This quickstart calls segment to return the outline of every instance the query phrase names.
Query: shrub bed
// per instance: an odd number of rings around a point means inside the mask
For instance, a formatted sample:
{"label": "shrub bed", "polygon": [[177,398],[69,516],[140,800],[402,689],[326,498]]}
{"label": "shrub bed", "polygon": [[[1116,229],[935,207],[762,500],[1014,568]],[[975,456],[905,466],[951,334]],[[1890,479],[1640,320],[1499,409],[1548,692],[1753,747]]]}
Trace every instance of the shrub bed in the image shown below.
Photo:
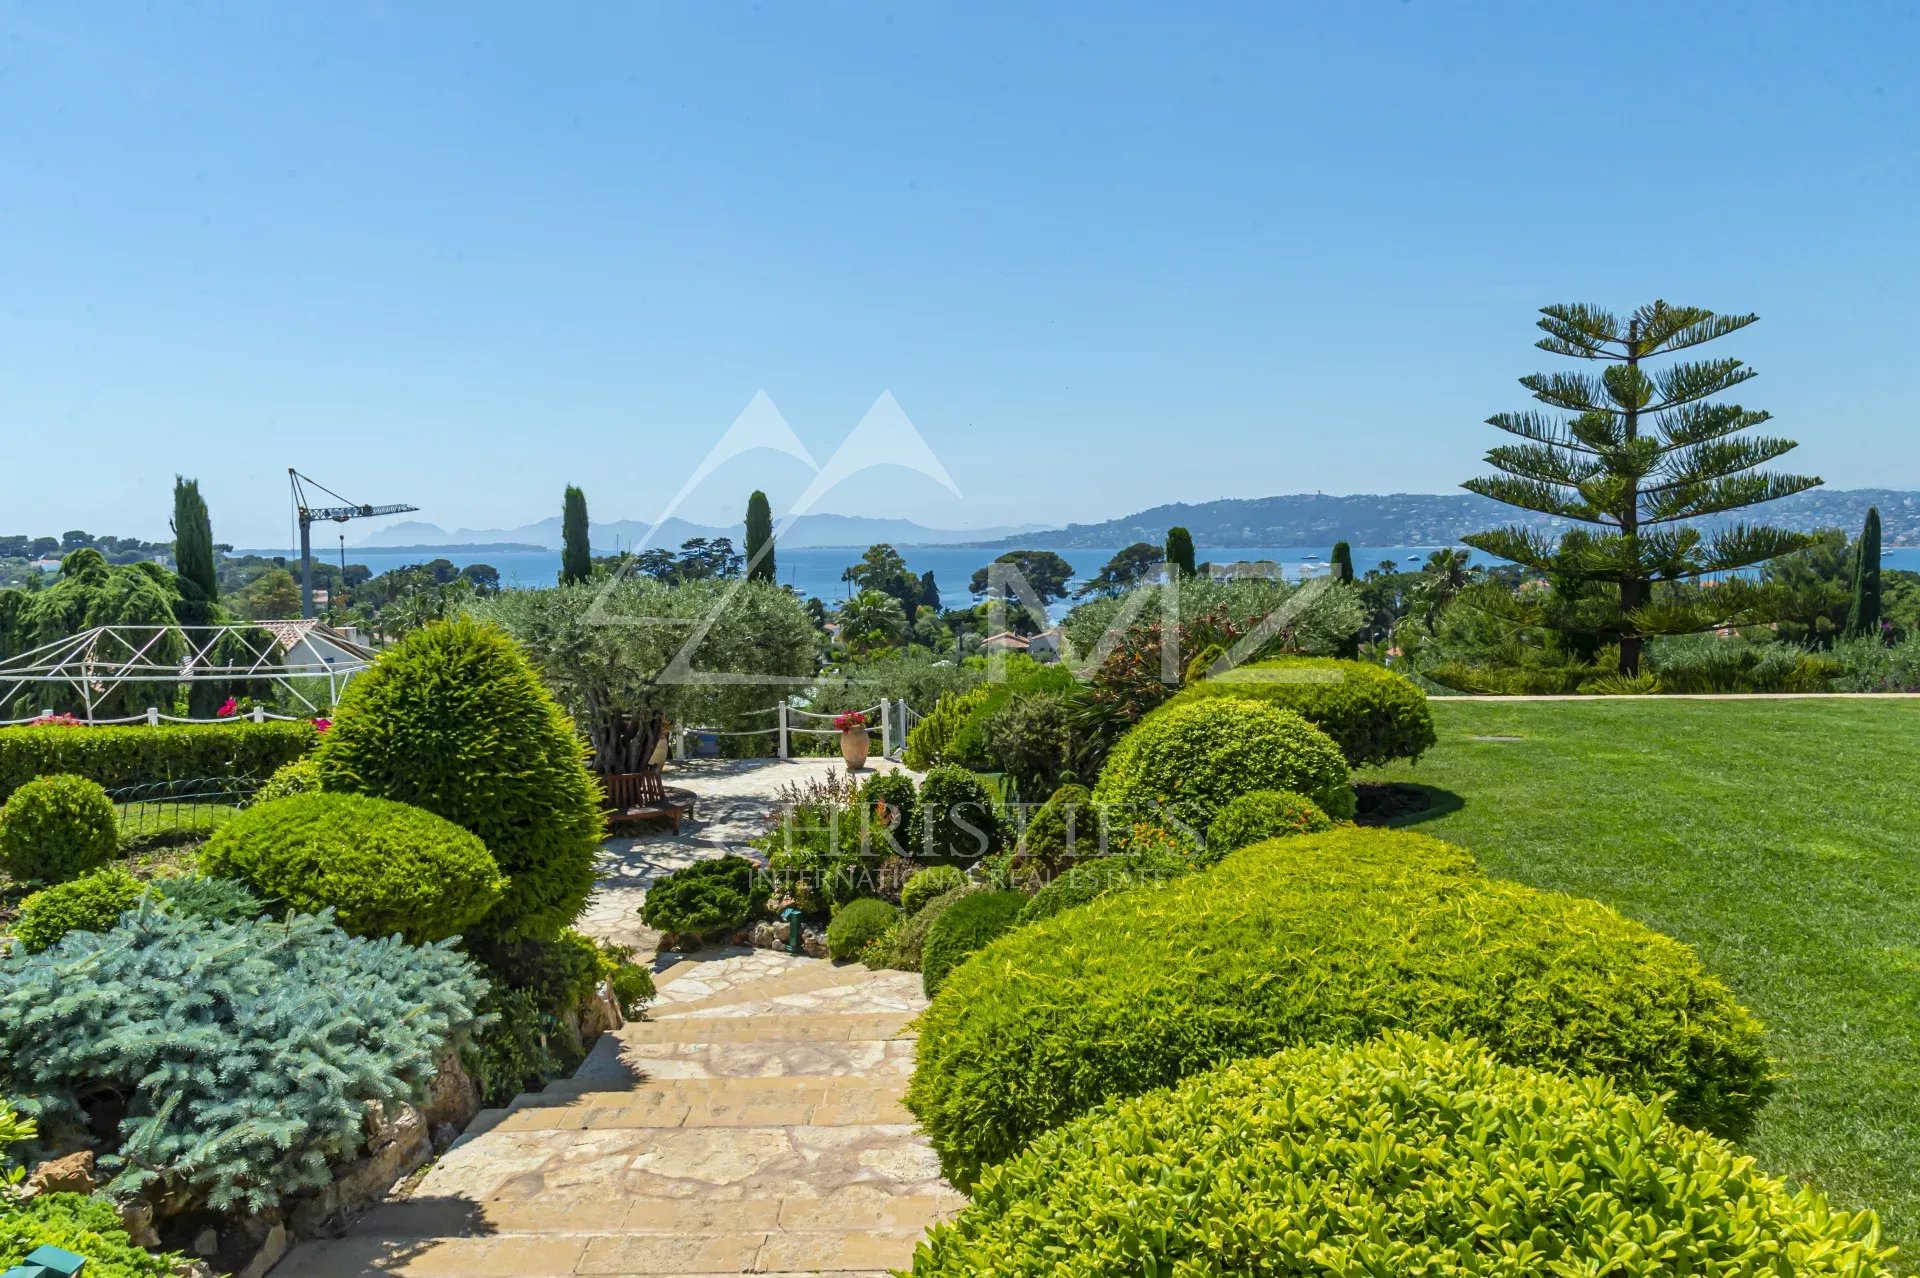
{"label": "shrub bed", "polygon": [[1172,705],[1223,696],[1258,699],[1298,713],[1333,739],[1351,767],[1382,765],[1399,758],[1415,760],[1438,741],[1425,694],[1408,678],[1368,662],[1326,657],[1291,657],[1246,664],[1214,677],[1192,682],[1173,698]]}
{"label": "shrub bed", "polygon": [[1641,1095],[1672,1091],[1679,1120],[1738,1137],[1770,1089],[1759,1027],[1690,949],[1594,903],[1481,877],[1460,849],[1410,832],[1345,829],[1261,844],[1155,892],[1116,894],[1016,932],[996,948],[997,962],[960,968],[923,1016],[908,1104],[926,1128],[951,1179],[963,1188],[1041,1133],[1105,1101],[1172,1083],[1224,1060],[1267,1054],[1302,1042],[1358,1040],[1390,1028],[1474,1035],[1507,1061],[1604,1074]]}
{"label": "shrub bed", "polygon": [[834,914],[827,930],[827,943],[830,957],[835,960],[848,960],[858,958],[869,944],[883,935],[900,921],[900,911],[890,904],[877,898],[863,898],[844,905]]}
{"label": "shrub bed", "polygon": [[304,914],[332,906],[339,926],[356,935],[378,937],[399,934],[413,944],[439,940],[465,931],[494,907],[508,884],[482,840],[446,819],[405,804],[350,794],[311,792],[252,806],[222,825],[203,848],[199,864],[207,874],[243,882],[265,899]]}
{"label": "shrub bed", "polygon": [[1659,1102],[1637,1098],[1600,1079],[1573,1079],[1501,1063],[1477,1045],[1395,1033],[1359,1046],[1316,1044],[1225,1066],[1074,1121],[985,1176],[957,1220],[936,1226],[916,1252],[912,1273],[925,1278],[978,1275],[1398,1275],[1683,1274],[1732,1278],[1765,1273],[1882,1278],[1891,1274],[1870,1215],[1833,1210],[1814,1190],[1792,1191],[1726,1143],[1671,1122]]}
{"label": "shrub bed", "polygon": [[465,619],[423,627],[386,651],[374,667],[351,683],[315,756],[322,789],[408,803],[444,818],[480,837],[510,883],[475,931],[511,938],[555,935],[581,913],[593,885],[594,863],[603,827],[600,788],[585,766],[587,747],[512,640],[501,632]]}
{"label": "shrub bed", "polygon": [[1023,893],[1012,891],[982,891],[964,895],[938,916],[929,929],[923,947],[921,968],[924,990],[930,997],[938,992],[950,974],[968,958],[1014,927],[1027,900]]}
{"label": "shrub bed", "polygon": [[283,765],[271,775],[253,797],[253,802],[257,804],[301,794],[320,791],[321,787],[317,763],[310,757],[303,757]]}
{"label": "shrub bed", "polygon": [[320,736],[309,722],[244,722],[214,725],[19,726],[0,729],[0,801],[33,777],[61,773],[83,776],[110,790],[160,780],[224,777],[267,778],[282,765],[311,751]]}
{"label": "shrub bed", "polygon": [[1214,697],[1160,708],[1145,717],[1114,745],[1094,790],[1095,802],[1110,805],[1114,821],[1145,820],[1150,809],[1160,805],[1202,831],[1219,809],[1236,796],[1255,790],[1284,790],[1304,794],[1337,819],[1351,819],[1357,805],[1345,759],[1333,741],[1294,712],[1253,699]]}
{"label": "shrub bed", "polygon": [[1316,805],[1304,796],[1283,791],[1260,790],[1241,795],[1222,807],[1207,828],[1205,844],[1201,854],[1202,863],[1211,864],[1237,849],[1278,837],[1325,832],[1334,828],[1332,820]]}
{"label": "shrub bed", "polygon": [[0,808],[0,866],[17,881],[59,883],[99,868],[112,858],[118,849],[118,827],[114,806],[98,783],[76,775],[59,774],[33,779],[15,790]]}

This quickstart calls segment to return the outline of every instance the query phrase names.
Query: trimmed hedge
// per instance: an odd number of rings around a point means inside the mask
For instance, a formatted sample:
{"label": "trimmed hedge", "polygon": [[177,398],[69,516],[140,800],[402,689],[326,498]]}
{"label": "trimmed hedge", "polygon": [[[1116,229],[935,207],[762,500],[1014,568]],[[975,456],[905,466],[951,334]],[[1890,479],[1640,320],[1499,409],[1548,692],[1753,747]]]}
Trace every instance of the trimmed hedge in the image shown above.
{"label": "trimmed hedge", "polygon": [[938,897],[966,884],[967,878],[964,872],[953,866],[934,866],[914,872],[901,887],[900,903],[903,914],[909,918],[918,914],[922,908]]}
{"label": "trimmed hedge", "polygon": [[1081,1278],[1116,1274],[1355,1275],[1686,1275],[1739,1278],[1762,1274],[1891,1278],[1872,1215],[1835,1210],[1813,1189],[1796,1191],[1760,1171],[1732,1145],[1669,1121],[1660,1102],[1635,1098],[1601,1079],[1575,1079],[1500,1063],[1477,1044],[1393,1033],[1357,1047],[1321,1043],[1231,1064],[1076,1120],[985,1176],[957,1220],[936,1226],[916,1251],[912,1273],[923,1278],[1024,1275]]}
{"label": "trimmed hedge", "polygon": [[155,781],[221,777],[267,778],[282,765],[310,752],[320,737],[310,722],[241,722],[212,725],[25,726],[0,728],[0,800],[34,777],[62,772],[84,776],[111,790]]}
{"label": "trimmed hedge", "polygon": [[672,937],[698,939],[730,932],[746,923],[766,904],[772,885],[756,864],[740,856],[729,855],[701,861],[656,879],[648,889],[641,910],[643,923]]}
{"label": "trimmed hedge", "polygon": [[114,806],[98,783],[69,773],[36,778],[19,787],[0,807],[0,864],[16,881],[60,883],[99,868],[113,858],[118,849],[118,824]]}
{"label": "trimmed hedge", "polygon": [[1095,802],[1111,806],[1110,818],[1119,824],[1150,819],[1146,810],[1158,804],[1202,830],[1228,801],[1252,790],[1286,790],[1307,795],[1332,817],[1350,820],[1357,805],[1345,759],[1333,741],[1294,712],[1258,700],[1218,697],[1164,706],[1148,714],[1119,740],[1109,755],[1093,793]]}
{"label": "trimmed hedge", "polygon": [[200,865],[205,874],[244,883],[266,900],[303,914],[333,907],[337,924],[351,934],[377,938],[398,934],[412,944],[436,941],[465,931],[496,905],[507,885],[492,854],[477,837],[444,818],[408,805],[359,795],[315,792],[297,795],[244,809],[216,830],[201,852]]}
{"label": "trimmed hedge", "polygon": [[835,960],[848,960],[858,958],[869,943],[884,934],[901,920],[901,913],[896,907],[879,898],[861,898],[848,903],[835,912],[827,929],[826,938],[830,957]]}
{"label": "trimmed hedge", "polygon": [[480,837],[510,882],[495,908],[472,930],[506,939],[555,936],[581,913],[594,883],[594,865],[603,829],[601,789],[584,764],[588,748],[513,641],[501,631],[462,619],[425,626],[387,650],[372,669],[352,681],[315,756],[323,790],[401,801],[443,817]]}
{"label": "trimmed hedge", "polygon": [[1155,892],[1116,894],[1023,929],[999,943],[994,963],[969,964],[953,975],[920,1022],[916,1070],[906,1099],[939,1151],[950,1179],[963,1188],[1040,1134],[1105,1101],[1164,1086],[1225,1060],[1266,1054],[1303,1042],[1359,1040],[1389,1028],[1476,1036],[1507,1061],[1606,1075],[1640,1095],[1672,1091],[1679,1120],[1738,1138],[1771,1089],[1759,1025],[1687,947],[1593,902],[1481,877],[1461,849],[1409,831],[1348,829],[1259,844]]}
{"label": "trimmed hedge", "polygon": [[1171,700],[1176,705],[1221,696],[1258,699],[1296,712],[1334,739],[1351,767],[1383,765],[1399,758],[1414,760],[1438,742],[1425,694],[1408,678],[1369,662],[1323,657],[1288,657],[1243,665],[1217,676],[1191,683]]}
{"label": "trimmed hedge", "polygon": [[1203,864],[1216,862],[1228,853],[1272,838],[1325,832],[1334,828],[1334,823],[1318,806],[1304,796],[1284,791],[1259,790],[1238,796],[1221,808],[1207,828],[1205,844],[1200,856]]}
{"label": "trimmed hedge", "polygon": [[143,894],[146,886],[119,866],[109,866],[27,896],[13,927],[14,938],[27,953],[39,953],[73,931],[101,932],[110,929],[124,912],[134,906]]}
{"label": "trimmed hedge", "polygon": [[929,997],[937,994],[950,974],[971,956],[1014,927],[1028,898],[1018,891],[982,891],[966,894],[938,916],[929,929],[923,948],[921,968],[924,990]]}
{"label": "trimmed hedge", "polygon": [[1135,858],[1124,855],[1114,855],[1083,862],[1052,881],[1027,901],[1023,907],[1018,922],[1023,925],[1046,919],[1114,892],[1125,890],[1177,876],[1152,872],[1149,867],[1136,864]]}

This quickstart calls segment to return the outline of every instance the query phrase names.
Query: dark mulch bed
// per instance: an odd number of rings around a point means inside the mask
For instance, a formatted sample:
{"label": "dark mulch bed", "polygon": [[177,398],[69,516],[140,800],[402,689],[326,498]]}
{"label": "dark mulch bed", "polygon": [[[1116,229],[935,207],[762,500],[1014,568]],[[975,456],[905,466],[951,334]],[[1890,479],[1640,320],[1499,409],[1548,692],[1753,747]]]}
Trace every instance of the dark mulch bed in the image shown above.
{"label": "dark mulch bed", "polygon": [[1381,826],[1429,810],[1434,802],[1433,793],[1424,787],[1403,783],[1386,783],[1366,782],[1355,785],[1358,801],[1355,823],[1364,826]]}

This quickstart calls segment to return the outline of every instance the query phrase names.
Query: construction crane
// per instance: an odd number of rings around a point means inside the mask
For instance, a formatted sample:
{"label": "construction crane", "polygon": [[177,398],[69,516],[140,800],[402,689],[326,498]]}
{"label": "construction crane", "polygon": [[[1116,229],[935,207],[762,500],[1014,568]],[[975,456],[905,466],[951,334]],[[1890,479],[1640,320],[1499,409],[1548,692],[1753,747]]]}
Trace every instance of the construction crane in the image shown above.
{"label": "construction crane", "polygon": [[[315,520],[343,523],[349,520],[414,512],[420,508],[407,504],[365,505],[352,503],[309,477],[304,476],[290,466],[289,473],[295,515],[299,532],[301,569],[302,617],[314,617],[312,574],[311,527]],[[302,482],[343,503],[334,507],[311,507]]]}

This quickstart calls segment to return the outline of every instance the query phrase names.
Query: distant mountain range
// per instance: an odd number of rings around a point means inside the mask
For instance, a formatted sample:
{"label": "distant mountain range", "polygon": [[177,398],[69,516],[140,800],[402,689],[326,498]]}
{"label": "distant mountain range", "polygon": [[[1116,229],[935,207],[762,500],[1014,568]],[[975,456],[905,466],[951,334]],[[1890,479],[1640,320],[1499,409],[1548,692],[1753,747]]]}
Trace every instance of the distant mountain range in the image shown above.
{"label": "distant mountain range", "polygon": [[[799,516],[781,535],[780,544],[793,548],[838,547],[861,548],[882,542],[903,546],[974,544],[1045,530],[1042,524],[1008,525],[962,530],[929,528],[909,520],[822,513]],[[513,529],[461,530],[450,532],[430,523],[407,521],[385,524],[372,531],[357,545],[370,548],[418,548],[510,544],[556,549],[562,547],[561,519],[557,516]],[[590,540],[596,551],[607,552],[642,545],[675,549],[692,538],[729,537],[737,547],[744,547],[744,526],[738,523],[727,527],[706,526],[671,517],[655,528],[642,521],[625,520],[590,524]]]}
{"label": "distant mountain range", "polygon": [[[1436,546],[1456,543],[1462,535],[1511,523],[1542,528],[1565,526],[1565,521],[1528,514],[1468,492],[1449,494],[1326,495],[1318,493],[1165,505],[1113,520],[993,540],[997,548],[1069,549],[1116,548],[1137,542],[1162,543],[1170,526],[1185,526],[1200,548],[1328,546],[1342,538],[1357,546]],[[1920,546],[1920,492],[1877,489],[1839,490],[1820,488],[1703,524],[1729,523],[1741,518],[1796,530],[1836,527],[1857,533],[1869,506],[1879,507],[1885,546]]]}

